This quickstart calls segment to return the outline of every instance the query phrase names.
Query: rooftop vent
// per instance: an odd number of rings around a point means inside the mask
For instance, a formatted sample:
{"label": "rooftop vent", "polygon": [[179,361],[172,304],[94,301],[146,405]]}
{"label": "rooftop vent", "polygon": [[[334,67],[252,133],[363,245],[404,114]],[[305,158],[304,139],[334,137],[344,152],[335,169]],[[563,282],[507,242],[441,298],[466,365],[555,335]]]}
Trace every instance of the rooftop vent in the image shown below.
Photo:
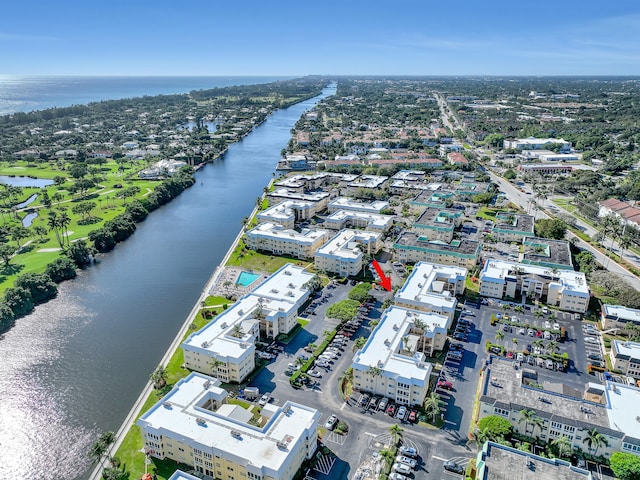
{"label": "rooftop vent", "polygon": [[207,341],[203,341],[201,344],[202,349],[203,348],[207,348],[209,344]]}
{"label": "rooftop vent", "polygon": [[285,269],[284,274],[289,276],[293,274],[289,271],[287,270],[286,270]]}
{"label": "rooftop vent", "polygon": [[201,417],[197,417],[196,419],[196,423],[199,425],[204,425],[206,424],[206,420],[205,419]]}
{"label": "rooftop vent", "polygon": [[171,408],[172,406],[172,405],[169,401],[165,401],[164,403],[163,401],[163,406],[167,408]]}
{"label": "rooftop vent", "polygon": [[211,381],[209,380],[208,380],[203,384],[203,388],[205,389],[209,389],[211,385]]}

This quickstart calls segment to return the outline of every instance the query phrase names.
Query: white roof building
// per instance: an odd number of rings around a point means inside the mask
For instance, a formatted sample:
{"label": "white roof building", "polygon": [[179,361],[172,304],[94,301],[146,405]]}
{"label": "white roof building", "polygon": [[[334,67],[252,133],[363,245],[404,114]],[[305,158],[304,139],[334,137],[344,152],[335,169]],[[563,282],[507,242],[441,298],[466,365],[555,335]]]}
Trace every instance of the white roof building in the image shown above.
{"label": "white roof building", "polygon": [[345,229],[340,231],[325,244],[315,252],[314,260],[316,268],[323,271],[334,273],[345,276],[355,276],[361,271],[363,264],[364,252],[370,255],[377,253],[383,245],[382,234],[378,232]]}
{"label": "white roof building", "polygon": [[574,312],[583,313],[587,311],[590,295],[590,291],[584,273],[570,270],[554,270],[547,267],[489,259],[480,273],[480,295],[500,299],[504,297],[519,298],[523,295],[529,295],[536,298],[545,299],[548,305],[558,306],[560,309]]}
{"label": "white roof building", "polygon": [[323,224],[324,227],[336,230],[339,230],[348,227],[352,227],[363,228],[370,231],[383,232],[387,231],[393,225],[393,216],[389,215],[384,215],[359,211],[338,210],[328,216]]}
{"label": "white roof building", "polygon": [[145,448],[155,457],[161,459],[168,458],[191,466],[200,473],[217,478],[227,478],[228,472],[233,472],[235,478],[292,480],[304,460],[312,458],[317,446],[317,426],[321,414],[316,410],[287,400],[282,406],[267,404],[257,416],[240,406],[227,403],[227,392],[221,387],[219,380],[194,372],[177,383],[170,393],[140,417],[137,423],[140,427]]}
{"label": "white roof building", "polygon": [[524,150],[547,149],[554,145],[561,145],[561,149],[568,149],[571,147],[571,143],[563,139],[551,138],[540,138],[531,137],[527,138],[522,138],[518,139],[504,140],[504,148],[512,148],[518,150]]}
{"label": "white roof building", "polygon": [[389,397],[397,403],[408,405],[416,405],[421,404],[428,390],[432,365],[425,361],[425,353],[431,354],[435,344],[444,343],[451,322],[448,318],[434,313],[429,313],[393,306],[385,311],[380,321],[371,334],[362,349],[356,352],[353,358],[354,387],[359,390]]}
{"label": "white roof building", "polygon": [[404,284],[397,292],[394,299],[396,304],[423,311],[434,312],[448,317],[451,321],[455,313],[455,309],[457,304],[456,295],[463,295],[467,273],[466,268],[449,265],[442,265],[425,262],[420,262],[415,265],[413,270]]}
{"label": "white roof building", "polygon": [[[302,268],[287,263],[250,293],[242,297],[234,304],[198,331],[190,335],[182,344],[185,366],[196,371],[214,375],[226,382],[240,382],[255,369],[255,340],[259,338],[274,338],[280,333],[287,333],[295,326],[298,311],[311,294],[308,284],[315,276]],[[211,365],[213,360],[219,363],[215,366]]]}
{"label": "white roof building", "polygon": [[340,210],[351,211],[358,211],[378,214],[383,210],[389,208],[389,202],[380,200],[367,202],[363,201],[360,201],[346,197],[339,197],[328,204],[328,210],[330,214]]}
{"label": "white roof building", "polygon": [[246,233],[247,246],[252,249],[271,252],[277,255],[290,255],[298,258],[305,259],[312,258],[317,250],[324,244],[329,236],[329,231],[322,229],[303,229],[299,232],[295,230],[286,228],[281,225],[266,222],[258,225]]}
{"label": "white roof building", "polygon": [[640,325],[640,310],[618,305],[603,304],[601,313],[603,325],[605,329],[616,327],[624,327],[626,323],[630,323]]}
{"label": "white roof building", "polygon": [[296,221],[307,220],[312,218],[317,212],[316,207],[316,203],[300,200],[288,200],[272,206],[258,213],[257,218],[259,222],[268,222],[281,225],[286,228],[294,228]]}

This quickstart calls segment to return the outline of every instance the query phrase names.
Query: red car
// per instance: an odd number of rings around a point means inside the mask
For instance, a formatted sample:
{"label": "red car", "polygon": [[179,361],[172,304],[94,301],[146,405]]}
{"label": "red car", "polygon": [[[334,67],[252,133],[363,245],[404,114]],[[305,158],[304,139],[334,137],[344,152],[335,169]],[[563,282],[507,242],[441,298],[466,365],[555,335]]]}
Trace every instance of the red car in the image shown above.
{"label": "red car", "polygon": [[439,380],[437,383],[437,387],[449,390],[451,390],[453,389],[453,385],[451,382],[442,380]]}
{"label": "red car", "polygon": [[415,410],[411,410],[408,417],[408,421],[414,423],[417,421],[417,413]]}
{"label": "red car", "polygon": [[509,351],[506,355],[507,359],[513,359],[514,357],[514,353]]}
{"label": "red car", "polygon": [[395,409],[393,405],[390,405],[387,409],[386,413],[391,416],[393,416],[395,412]]}

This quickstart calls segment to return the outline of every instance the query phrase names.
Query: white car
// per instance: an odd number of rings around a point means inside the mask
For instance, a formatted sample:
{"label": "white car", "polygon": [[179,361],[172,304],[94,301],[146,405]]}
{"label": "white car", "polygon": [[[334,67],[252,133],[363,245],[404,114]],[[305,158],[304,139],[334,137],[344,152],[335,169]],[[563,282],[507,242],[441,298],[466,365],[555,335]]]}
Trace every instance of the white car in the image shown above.
{"label": "white car", "polygon": [[306,373],[309,375],[309,376],[317,378],[321,378],[322,376],[322,375],[319,371],[315,370],[311,370]]}
{"label": "white car", "polygon": [[595,344],[599,343],[597,339],[594,337],[586,337],[585,336],[584,341],[590,343]]}
{"label": "white car", "polygon": [[400,473],[404,475],[410,475],[412,471],[412,470],[407,464],[401,463],[394,463],[392,467],[392,471]]}
{"label": "white car", "polygon": [[271,398],[270,394],[266,393],[262,395],[258,403],[260,406],[264,406],[269,402]]}
{"label": "white car", "polygon": [[330,416],[325,425],[325,427],[329,430],[333,430],[335,427],[338,421],[338,417],[334,414]]}
{"label": "white car", "polygon": [[399,463],[403,463],[407,465],[411,468],[413,469],[417,467],[417,462],[415,459],[405,456],[399,455],[395,458],[395,462]]}

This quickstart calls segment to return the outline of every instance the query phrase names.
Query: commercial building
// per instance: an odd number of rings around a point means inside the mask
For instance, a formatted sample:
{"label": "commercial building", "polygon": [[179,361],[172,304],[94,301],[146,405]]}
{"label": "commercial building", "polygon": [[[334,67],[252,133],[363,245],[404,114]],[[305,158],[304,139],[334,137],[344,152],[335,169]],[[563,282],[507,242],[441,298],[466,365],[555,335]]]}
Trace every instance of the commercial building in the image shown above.
{"label": "commercial building", "polygon": [[390,229],[393,223],[393,216],[389,215],[384,215],[359,211],[338,210],[326,217],[322,227],[334,230],[338,230],[350,227],[360,228],[372,231],[383,233]]}
{"label": "commercial building", "polygon": [[428,391],[432,365],[425,361],[425,356],[432,356],[434,351],[442,349],[445,345],[447,330],[450,326],[450,320],[446,317],[432,313],[421,312],[396,306],[392,306],[384,312],[382,317],[365,344],[353,357],[353,385],[357,390],[387,397],[399,404],[408,405],[421,405]]}
{"label": "commercial building", "polygon": [[378,232],[345,229],[339,232],[324,245],[315,252],[315,268],[320,271],[324,271],[344,276],[355,276],[363,269],[364,253],[370,256],[374,255],[383,247],[382,234]]}
{"label": "commercial building", "polygon": [[370,213],[380,214],[381,211],[389,208],[389,202],[380,200],[372,201],[361,201],[346,197],[339,197],[329,203],[327,208],[329,213],[334,213],[338,211],[352,211]]}
{"label": "commercial building", "polygon": [[286,228],[277,224],[266,222],[258,225],[245,233],[247,247],[254,250],[271,252],[276,255],[288,255],[302,259],[309,259],[313,257],[317,249],[325,243],[329,236],[329,231],[322,229],[303,229],[299,232],[295,230]]}
{"label": "commercial building", "polygon": [[573,272],[573,268],[570,249],[569,242],[565,240],[555,240],[544,238],[530,236],[532,237],[524,237],[522,253],[520,255],[519,262],[524,264],[535,265],[551,269],[568,270]]}
{"label": "commercial building", "polygon": [[212,374],[225,382],[241,383],[255,368],[255,340],[260,339],[275,339],[279,333],[287,333],[293,329],[296,324],[299,309],[309,297],[315,275],[307,272],[302,268],[287,263],[250,293],[244,296],[198,331],[190,335],[181,345],[184,353],[184,363],[187,368],[203,373]]}
{"label": "commercial building", "polygon": [[495,223],[492,229],[492,236],[502,242],[522,242],[525,238],[534,236],[534,220],[532,216],[524,214],[517,214],[509,212],[497,212]]}
{"label": "commercial building", "polygon": [[455,265],[469,269],[473,268],[477,263],[481,247],[480,242],[463,239],[464,240],[453,240],[449,243],[438,241],[431,241],[427,238],[410,231],[405,231],[398,237],[394,243],[394,247],[397,251],[399,261],[405,263],[427,262],[448,265]]}
{"label": "commercial building", "polygon": [[613,340],[611,343],[611,349],[610,354],[613,370],[622,372],[626,375],[635,379],[640,379],[640,343],[628,341],[623,342],[618,340]]}
{"label": "commercial building", "polygon": [[584,274],[580,272],[552,269],[541,266],[487,259],[485,264],[480,274],[480,295],[500,299],[507,297],[520,300],[522,296],[538,299],[549,305],[556,306],[563,310],[574,312],[583,313],[587,311],[590,296],[590,292]]}
{"label": "commercial building", "polygon": [[571,147],[571,143],[563,139],[551,138],[538,138],[531,137],[523,139],[514,139],[504,140],[504,149],[513,149],[521,151],[524,150],[536,150],[543,149],[547,150],[553,146],[559,145],[561,150],[569,150]]}
{"label": "commercial building", "polygon": [[452,242],[455,229],[460,226],[461,221],[464,216],[464,211],[459,209],[448,209],[426,208],[422,214],[416,219],[412,226],[412,230],[417,233],[419,237],[424,237],[432,241],[438,240],[447,243]]}
{"label": "commercial building", "polygon": [[257,216],[258,221],[262,223],[266,222],[280,225],[287,229],[293,229],[296,223],[303,221],[309,220],[318,213],[317,208],[318,203],[299,200],[288,200],[272,206],[258,213]]}
{"label": "commercial building", "polygon": [[617,305],[602,304],[601,318],[603,329],[607,330],[613,328],[624,328],[630,324],[632,324],[640,326],[640,310]]}
{"label": "commercial building", "polygon": [[[493,357],[483,376],[480,399],[479,418],[491,415],[497,415],[507,419],[517,433],[549,442],[564,435],[568,438],[572,447],[587,450],[587,437],[593,429],[605,437],[607,444],[592,450],[591,454],[608,456],[616,450],[640,455],[640,425],[636,420],[636,407],[640,399],[640,388],[608,382],[604,385],[588,382],[582,392],[562,384],[540,381],[535,370],[524,368],[514,369],[514,361]],[[536,422],[523,420],[522,410],[531,410]]]}
{"label": "commercial building", "polygon": [[542,457],[528,452],[492,442],[486,442],[476,457],[476,480],[510,480],[535,478],[561,480],[592,480],[593,478],[590,471],[573,466],[569,462],[559,459]]}
{"label": "commercial building", "polygon": [[136,424],[140,427],[145,450],[158,459],[168,459],[188,465],[200,474],[215,478],[233,480],[292,480],[304,461],[313,457],[317,447],[317,428],[320,414],[317,410],[289,401],[280,406],[266,404],[259,413],[246,410],[242,406],[227,403],[227,391],[222,388],[219,380],[195,372],[178,382],[168,394],[140,417]]}
{"label": "commercial building", "polygon": [[446,317],[452,322],[457,304],[456,296],[464,293],[467,269],[453,266],[436,264],[425,262],[418,262],[404,284],[397,292],[394,299],[396,305],[421,311],[437,313]]}

